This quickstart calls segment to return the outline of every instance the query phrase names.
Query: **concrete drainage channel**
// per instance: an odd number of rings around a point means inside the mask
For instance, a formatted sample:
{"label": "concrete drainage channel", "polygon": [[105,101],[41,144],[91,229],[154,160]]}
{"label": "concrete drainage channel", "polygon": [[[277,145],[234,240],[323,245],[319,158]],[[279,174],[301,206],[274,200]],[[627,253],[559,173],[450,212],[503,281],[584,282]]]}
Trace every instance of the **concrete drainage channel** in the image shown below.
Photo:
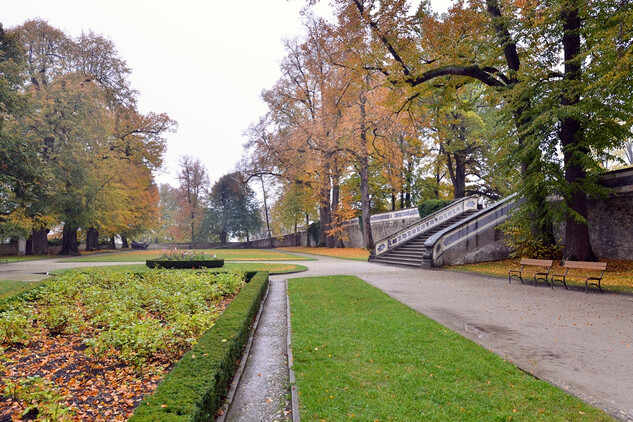
{"label": "concrete drainage channel", "polygon": [[[268,289],[255,321],[245,348],[242,360],[232,383],[220,416],[215,420],[219,422],[254,421],[299,421],[298,397],[292,369],[292,360],[290,322],[290,314],[286,280],[271,280]],[[290,386],[290,400],[288,400],[288,386]]]}

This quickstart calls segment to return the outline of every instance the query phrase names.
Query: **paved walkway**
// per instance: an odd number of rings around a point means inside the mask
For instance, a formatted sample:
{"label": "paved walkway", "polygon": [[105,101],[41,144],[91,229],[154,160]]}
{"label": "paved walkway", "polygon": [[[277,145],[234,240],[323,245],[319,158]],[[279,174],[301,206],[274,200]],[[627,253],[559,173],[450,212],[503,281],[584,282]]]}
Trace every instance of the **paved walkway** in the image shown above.
{"label": "paved walkway", "polygon": [[[273,287],[287,278],[320,275],[356,275],[400,301],[482,345],[525,370],[566,390],[624,420],[633,422],[633,296],[629,295],[565,290],[558,285],[554,290],[543,285],[535,287],[514,282],[509,285],[506,279],[446,271],[405,269],[361,262],[319,257],[317,261],[301,262],[310,270],[296,275],[271,277]],[[16,267],[27,263],[31,272],[47,272],[44,260],[19,263],[0,264],[0,279],[16,279],[25,268]],[[287,405],[262,388],[264,403],[270,398],[277,415],[251,419],[247,416],[230,420],[272,420],[283,415],[278,412]],[[266,348],[257,350],[257,340],[267,338],[265,320],[263,316],[252,348],[266,354]],[[240,386],[255,401],[262,401],[243,387],[244,379]],[[237,393],[232,408],[239,409],[239,395]],[[282,363],[285,358],[284,353],[276,353]],[[271,300],[266,305],[266,310],[275,306]],[[285,345],[285,334],[277,341]],[[50,263],[62,267],[69,264]],[[7,271],[14,276],[7,277]]]}
{"label": "paved walkway", "polygon": [[[633,421],[633,351],[631,347],[633,330],[633,296],[620,294],[603,294],[549,287],[517,284],[508,284],[507,279],[437,270],[414,270],[322,257],[317,261],[301,263],[309,267],[307,272],[287,276],[287,278],[322,275],[356,275],[405,304],[469,338],[530,373],[555,385],[608,412],[622,420]],[[266,400],[251,389],[250,400],[257,401]],[[232,420],[278,420],[273,417],[266,419],[249,419],[245,417]],[[284,276],[272,276],[271,280],[284,280]],[[284,407],[286,402],[278,402],[277,406]]]}

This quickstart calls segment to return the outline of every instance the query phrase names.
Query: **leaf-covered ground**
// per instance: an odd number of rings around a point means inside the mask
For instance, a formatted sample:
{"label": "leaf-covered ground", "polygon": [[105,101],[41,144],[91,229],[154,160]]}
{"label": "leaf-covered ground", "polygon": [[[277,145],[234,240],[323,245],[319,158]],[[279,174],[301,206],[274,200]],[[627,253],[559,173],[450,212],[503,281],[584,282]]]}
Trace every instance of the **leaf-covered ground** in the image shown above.
{"label": "leaf-covered ground", "polygon": [[[607,262],[607,269],[601,282],[602,287],[614,291],[624,291],[633,292],[633,261],[609,259],[599,259],[603,262]],[[457,266],[446,267],[447,269],[491,275],[507,277],[509,269],[516,269],[520,268],[519,259],[510,259],[472,264],[468,264]],[[570,270],[570,275],[567,284],[578,285],[584,287],[584,280],[587,274],[586,270]],[[564,273],[564,269],[560,263],[555,261],[552,270],[553,273],[558,274]],[[561,283],[556,283],[557,288],[561,286]]]}
{"label": "leaf-covered ground", "polygon": [[303,253],[327,256],[346,259],[362,261],[367,261],[369,256],[369,251],[361,248],[325,248],[321,247],[317,248],[309,247],[283,247],[276,250]]}
{"label": "leaf-covered ground", "polygon": [[[150,279],[129,273],[101,272],[68,274],[71,283],[65,285],[63,277],[50,284],[36,301],[19,305],[16,309],[0,315],[0,422],[15,420],[32,420],[35,413],[31,411],[22,416],[31,404],[36,403],[42,414],[47,406],[59,400],[67,413],[62,419],[56,417],[50,420],[95,421],[126,421],[143,397],[153,392],[157,384],[200,334],[210,327],[234,297],[242,283],[229,275],[220,276],[218,281],[212,280],[218,275],[206,274],[196,281],[193,273],[186,274],[182,281],[174,281],[172,277],[155,273]],[[10,330],[24,320],[28,321],[23,332]],[[31,384],[23,383],[30,378],[38,381]]]}

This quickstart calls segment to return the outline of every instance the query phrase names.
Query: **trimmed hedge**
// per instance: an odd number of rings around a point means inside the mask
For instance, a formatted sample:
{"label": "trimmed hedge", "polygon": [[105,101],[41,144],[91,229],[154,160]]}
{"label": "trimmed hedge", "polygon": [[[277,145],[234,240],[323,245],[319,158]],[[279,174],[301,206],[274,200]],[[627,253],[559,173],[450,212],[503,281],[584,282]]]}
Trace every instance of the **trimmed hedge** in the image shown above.
{"label": "trimmed hedge", "polygon": [[448,206],[453,202],[453,200],[434,199],[425,201],[418,205],[418,209],[420,218],[423,218]]}
{"label": "trimmed hedge", "polygon": [[209,260],[192,260],[188,261],[162,260],[146,260],[147,267],[152,268],[175,269],[189,269],[212,268],[219,268],[224,266],[224,259],[211,259]]}
{"label": "trimmed hedge", "polygon": [[205,333],[191,351],[187,352],[158,386],[154,393],[141,402],[129,422],[147,422],[151,421],[174,422],[188,421],[197,422],[214,420],[215,413],[220,408],[227,393],[229,384],[237,368],[237,363],[240,359],[253,322],[268,285],[268,272],[257,272],[242,288],[239,294],[229,305],[213,327]]}

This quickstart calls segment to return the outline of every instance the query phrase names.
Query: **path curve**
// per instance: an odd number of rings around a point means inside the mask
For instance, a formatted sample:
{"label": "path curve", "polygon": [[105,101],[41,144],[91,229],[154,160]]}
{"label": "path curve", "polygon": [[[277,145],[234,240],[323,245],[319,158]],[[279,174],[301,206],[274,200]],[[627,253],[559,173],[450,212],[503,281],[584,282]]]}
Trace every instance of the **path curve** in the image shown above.
{"label": "path curve", "polygon": [[557,287],[553,290],[543,284],[536,287],[502,278],[443,270],[405,269],[375,264],[320,257],[318,261],[307,263],[309,270],[299,276],[335,275],[354,275],[377,287],[394,298],[485,347],[524,370],[565,390],[625,421],[633,421],[633,296],[628,294],[586,292]]}

